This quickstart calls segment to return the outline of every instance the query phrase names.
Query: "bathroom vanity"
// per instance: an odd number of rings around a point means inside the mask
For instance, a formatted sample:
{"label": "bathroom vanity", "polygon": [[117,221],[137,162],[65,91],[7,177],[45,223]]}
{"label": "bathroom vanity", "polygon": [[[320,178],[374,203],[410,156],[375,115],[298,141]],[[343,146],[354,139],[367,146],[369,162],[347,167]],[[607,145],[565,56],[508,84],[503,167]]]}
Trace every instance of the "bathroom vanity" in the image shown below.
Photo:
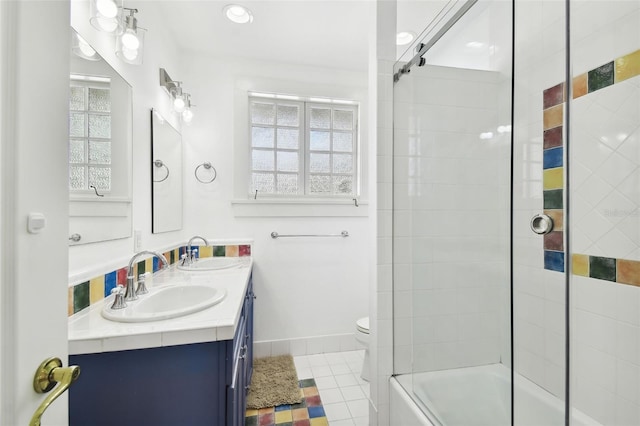
{"label": "bathroom vanity", "polygon": [[[221,302],[201,311],[180,317],[158,321],[138,322],[116,322],[105,319],[101,313],[103,306],[96,304],[69,323],[69,364],[81,366],[80,378],[69,390],[69,425],[244,425],[246,397],[252,373],[253,345],[253,310],[254,296],[251,275],[252,264],[249,260],[245,266],[228,270],[186,273],[174,267],[156,274],[146,281],[150,289],[178,281],[187,286],[200,282],[206,276],[226,294]],[[105,299],[105,305],[112,302],[112,296]]]}

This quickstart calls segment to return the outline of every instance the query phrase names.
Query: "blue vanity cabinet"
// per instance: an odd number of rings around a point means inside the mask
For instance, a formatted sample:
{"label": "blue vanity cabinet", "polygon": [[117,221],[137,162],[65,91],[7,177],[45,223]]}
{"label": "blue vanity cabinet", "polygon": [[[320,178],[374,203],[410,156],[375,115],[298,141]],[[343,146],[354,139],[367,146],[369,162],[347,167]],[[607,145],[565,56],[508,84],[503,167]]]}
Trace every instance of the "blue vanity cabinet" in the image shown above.
{"label": "blue vanity cabinet", "polygon": [[81,369],[80,377],[69,389],[69,425],[97,425],[139,426],[146,425],[200,425],[223,426],[244,424],[247,390],[251,375],[253,332],[253,292],[250,279],[234,339],[182,345],[121,351],[76,355],[69,356],[69,365],[79,365]]}

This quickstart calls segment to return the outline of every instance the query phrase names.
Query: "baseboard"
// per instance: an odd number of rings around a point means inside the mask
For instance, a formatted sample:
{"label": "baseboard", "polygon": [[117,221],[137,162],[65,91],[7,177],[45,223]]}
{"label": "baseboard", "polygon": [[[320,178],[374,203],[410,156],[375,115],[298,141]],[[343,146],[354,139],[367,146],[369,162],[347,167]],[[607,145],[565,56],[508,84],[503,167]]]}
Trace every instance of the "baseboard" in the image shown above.
{"label": "baseboard", "polygon": [[356,342],[354,333],[347,334],[327,335],[302,338],[267,341],[254,341],[254,358],[290,354],[294,356],[309,355],[325,353],[349,351],[360,349]]}

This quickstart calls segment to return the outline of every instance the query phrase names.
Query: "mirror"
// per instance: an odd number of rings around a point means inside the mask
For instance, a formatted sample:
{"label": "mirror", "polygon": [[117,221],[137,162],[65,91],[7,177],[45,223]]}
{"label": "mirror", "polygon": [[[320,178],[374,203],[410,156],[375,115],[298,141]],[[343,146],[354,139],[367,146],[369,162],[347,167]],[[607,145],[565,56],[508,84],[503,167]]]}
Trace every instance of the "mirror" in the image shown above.
{"label": "mirror", "polygon": [[71,29],[69,120],[69,185],[70,201],[69,244],[76,245],[130,237],[132,228],[131,198],[132,188],[132,88],[77,32]]}
{"label": "mirror", "polygon": [[151,110],[152,140],[151,154],[152,186],[152,233],[159,233],[178,230],[182,229],[182,218],[183,214],[182,199],[182,153],[181,134],[166,120],[157,111]]}

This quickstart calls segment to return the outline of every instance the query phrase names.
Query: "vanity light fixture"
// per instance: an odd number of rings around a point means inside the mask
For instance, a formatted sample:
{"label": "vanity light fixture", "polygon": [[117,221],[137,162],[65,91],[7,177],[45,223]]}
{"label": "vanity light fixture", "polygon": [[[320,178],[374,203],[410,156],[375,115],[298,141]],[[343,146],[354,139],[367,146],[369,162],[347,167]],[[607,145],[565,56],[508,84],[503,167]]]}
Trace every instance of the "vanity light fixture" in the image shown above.
{"label": "vanity light fixture", "polygon": [[93,27],[100,31],[117,34],[121,32],[122,28],[120,20],[120,15],[122,11],[122,0],[90,0],[90,22]]}
{"label": "vanity light fixture", "polygon": [[187,123],[191,122],[193,115],[190,94],[183,91],[181,84],[183,82],[172,80],[164,68],[160,68],[160,86],[168,93],[172,100],[173,104],[173,108],[175,112],[180,114],[184,122]]}
{"label": "vanity light fixture", "polygon": [[223,9],[223,12],[228,19],[233,22],[241,24],[250,23],[253,21],[253,15],[251,11],[245,7],[240,5],[235,4],[226,5]]}
{"label": "vanity light fixture", "polygon": [[138,26],[135,14],[139,9],[123,8],[130,13],[123,17],[123,32],[118,36],[116,44],[116,54],[124,61],[131,64],[138,65],[142,63],[144,43],[144,34],[146,30]]}

